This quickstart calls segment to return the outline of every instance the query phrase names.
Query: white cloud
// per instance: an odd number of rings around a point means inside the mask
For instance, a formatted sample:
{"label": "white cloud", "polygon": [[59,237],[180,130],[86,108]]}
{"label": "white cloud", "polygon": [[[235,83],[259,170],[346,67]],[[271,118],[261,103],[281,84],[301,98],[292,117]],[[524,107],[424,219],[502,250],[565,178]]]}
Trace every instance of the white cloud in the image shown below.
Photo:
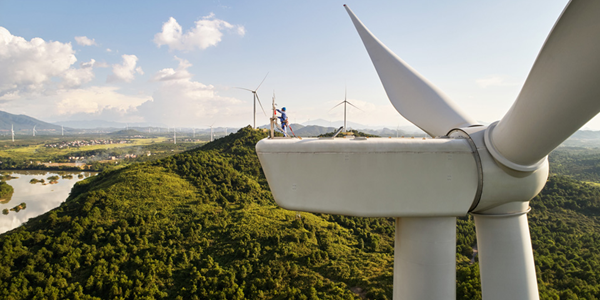
{"label": "white cloud", "polygon": [[95,77],[93,71],[93,67],[95,63],[94,58],[89,62],[85,62],[80,64],[80,69],[70,69],[66,70],[62,76],[63,80],[59,87],[61,88],[78,87],[85,83],[89,82]]}
{"label": "white cloud", "polygon": [[107,52],[111,52],[113,51],[109,48],[107,48],[106,50]]}
{"label": "white cloud", "polygon": [[191,78],[192,74],[187,71],[187,68],[191,66],[191,65],[187,60],[179,58],[175,55],[175,59],[179,61],[179,65],[177,69],[167,68],[161,70],[156,73],[152,80],[155,81],[163,81],[183,79]]}
{"label": "white cloud", "polygon": [[31,92],[38,93],[47,92],[58,87],[63,88],[77,86],[90,81],[94,76],[93,72],[84,68],[80,69],[71,68],[77,59],[70,43],[47,42],[40,38],[34,38],[28,41],[21,37],[12,35],[6,28],[0,26],[0,97],[9,94],[13,95]]}
{"label": "white cloud", "polygon": [[80,113],[95,114],[99,114],[106,110],[119,110],[125,112],[133,109],[148,100],[149,96],[133,95],[126,95],[119,93],[117,87],[105,86],[94,86],[90,88],[69,90],[62,92],[54,97],[57,98],[56,107],[56,113],[60,115],[71,115]]}
{"label": "white cloud", "polygon": [[136,67],[137,62],[138,58],[134,55],[128,55],[124,54],[126,55],[122,55],[123,60],[122,64],[115,64],[112,66],[113,74],[109,75],[107,79],[108,82],[120,81],[131,82],[135,77],[135,73],[142,74],[144,73],[141,67]]}
{"label": "white cloud", "polygon": [[101,118],[109,120],[118,120],[121,118],[126,118],[130,121],[136,120],[135,111],[136,107],[147,101],[151,97],[142,95],[127,95],[122,93],[117,86],[93,86],[82,88],[56,90],[54,94],[48,95],[42,95],[30,98],[19,96],[21,101],[12,101],[0,103],[0,109],[14,113],[22,113],[31,116],[42,118],[42,120],[89,119],[97,119]]}
{"label": "white cloud", "polygon": [[96,62],[94,65],[95,68],[107,68],[111,66],[107,63],[105,62]]}
{"label": "white cloud", "polygon": [[223,123],[231,124],[233,120],[239,120],[241,116],[247,115],[248,110],[240,105],[244,102],[233,98],[219,96],[215,87],[191,80],[191,75],[187,70],[191,65],[188,61],[175,57],[180,62],[177,69],[168,68],[160,70],[153,79],[161,82],[159,88],[153,93],[152,100],[148,101],[137,108],[137,113],[145,118],[146,122],[162,122],[171,126],[204,126],[222,118],[228,120]]}
{"label": "white cloud", "polygon": [[95,39],[90,39],[85,36],[76,36],[75,39],[78,45],[87,46],[97,45],[95,41]]}
{"label": "white cloud", "polygon": [[163,24],[161,32],[155,34],[154,41],[158,46],[166,45],[172,50],[190,51],[196,49],[205,49],[211,46],[215,46],[221,41],[223,34],[223,30],[227,30],[235,33],[241,36],[245,35],[245,28],[240,25],[233,25],[225,21],[215,18],[213,13],[210,14],[195,22],[195,27],[189,29],[187,32],[183,33],[181,25],[179,25],[175,18],[171,17],[168,21]]}

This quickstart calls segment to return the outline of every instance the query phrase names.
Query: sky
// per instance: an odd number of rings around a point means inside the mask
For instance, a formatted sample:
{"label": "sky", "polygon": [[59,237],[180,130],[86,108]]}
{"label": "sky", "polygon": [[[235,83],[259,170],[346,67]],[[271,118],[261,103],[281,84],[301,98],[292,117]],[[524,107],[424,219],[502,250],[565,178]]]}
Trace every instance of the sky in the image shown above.
{"label": "sky", "polygon": [[[253,97],[251,92],[239,88],[255,89],[266,78],[258,91],[263,106],[269,115],[273,94],[279,107],[285,106],[292,123],[303,123],[319,119],[334,121],[343,120],[343,107],[332,108],[343,100],[346,90],[348,101],[361,109],[348,108],[348,120],[360,124],[393,128],[411,124],[398,114],[389,101],[367,53],[342,4],[347,4],[369,29],[394,52],[444,92],[469,115],[480,122],[489,123],[501,119],[516,98],[545,39],[566,4],[567,0],[495,1],[317,1],[100,1],[30,1],[0,0],[0,109],[15,114],[25,114],[48,122],[94,120],[194,128],[247,126],[253,122]],[[258,106],[257,125],[268,124],[268,119]],[[589,122],[584,128],[600,130],[600,117]]]}

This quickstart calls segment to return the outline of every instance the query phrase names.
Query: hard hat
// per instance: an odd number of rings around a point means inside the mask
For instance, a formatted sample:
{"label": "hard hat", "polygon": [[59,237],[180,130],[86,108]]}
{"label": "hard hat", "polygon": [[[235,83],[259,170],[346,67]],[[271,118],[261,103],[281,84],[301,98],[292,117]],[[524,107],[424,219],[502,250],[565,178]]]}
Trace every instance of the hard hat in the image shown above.
{"label": "hard hat", "polygon": [[283,106],[282,111],[286,111],[286,108],[284,107]]}

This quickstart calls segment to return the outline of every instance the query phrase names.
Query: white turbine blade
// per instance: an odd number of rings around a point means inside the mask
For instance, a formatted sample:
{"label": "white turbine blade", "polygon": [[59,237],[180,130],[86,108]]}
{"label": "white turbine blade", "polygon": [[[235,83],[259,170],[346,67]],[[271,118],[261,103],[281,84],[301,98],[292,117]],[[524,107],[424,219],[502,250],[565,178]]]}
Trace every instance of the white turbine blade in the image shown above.
{"label": "white turbine blade", "polygon": [[264,82],[266,79],[269,73],[269,71],[264,78],[254,91],[257,91]]}
{"label": "white turbine blade", "polygon": [[452,128],[466,127],[477,123],[463,112],[448,97],[396,55],[376,38],[372,34],[353,13],[348,6],[344,5],[358,32],[366,48],[389,98],[396,110],[407,119],[432,136],[445,136]]}
{"label": "white turbine blade", "polygon": [[351,103],[347,101],[345,102],[350,105],[359,110],[364,112],[365,111],[361,109]]}
{"label": "white turbine blade", "polygon": [[333,107],[328,111],[330,111],[341,105],[345,103],[347,101],[343,101]]}
{"label": "white turbine blade", "polygon": [[267,117],[266,113],[261,103],[259,98],[258,93],[255,93],[256,97],[261,108],[265,116],[266,117]]}
{"label": "white turbine blade", "polygon": [[245,90],[252,92],[255,92],[253,90],[245,88],[239,87],[233,87],[235,88]]}
{"label": "white turbine blade", "polygon": [[600,111],[600,1],[592,0],[575,0],[570,2],[555,25],[542,48],[516,101],[508,112],[491,132],[488,145],[494,157],[509,167],[524,171],[528,170],[527,166],[535,166],[547,155]]}

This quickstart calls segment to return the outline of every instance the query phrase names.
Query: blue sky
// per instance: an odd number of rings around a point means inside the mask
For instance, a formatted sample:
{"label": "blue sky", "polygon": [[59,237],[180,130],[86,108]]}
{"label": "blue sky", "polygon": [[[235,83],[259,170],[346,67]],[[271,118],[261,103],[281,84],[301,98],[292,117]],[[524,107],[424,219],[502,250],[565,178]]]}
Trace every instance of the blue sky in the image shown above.
{"label": "blue sky", "polygon": [[[469,114],[479,121],[492,122],[501,118],[515,99],[546,37],[567,1],[361,1],[179,1],[175,2],[155,1],[0,1],[0,65],[7,66],[0,70],[0,110],[32,116],[46,121],[85,120],[96,119],[166,125],[171,127],[244,126],[252,123],[252,94],[234,87],[255,88],[267,73],[270,73],[258,92],[267,110],[274,90],[279,106],[287,106],[292,122],[300,123],[315,119],[342,120],[343,109],[329,109],[344,99],[344,89],[347,85],[348,100],[364,111],[349,109],[349,120],[371,126],[402,126],[408,124],[390,104],[364,47],[342,5],[346,3],[371,31],[392,50],[442,90]],[[266,124],[269,120],[261,113],[257,115],[257,124]],[[587,128],[600,129],[600,119],[587,124]],[[170,34],[179,26],[182,36]]]}

